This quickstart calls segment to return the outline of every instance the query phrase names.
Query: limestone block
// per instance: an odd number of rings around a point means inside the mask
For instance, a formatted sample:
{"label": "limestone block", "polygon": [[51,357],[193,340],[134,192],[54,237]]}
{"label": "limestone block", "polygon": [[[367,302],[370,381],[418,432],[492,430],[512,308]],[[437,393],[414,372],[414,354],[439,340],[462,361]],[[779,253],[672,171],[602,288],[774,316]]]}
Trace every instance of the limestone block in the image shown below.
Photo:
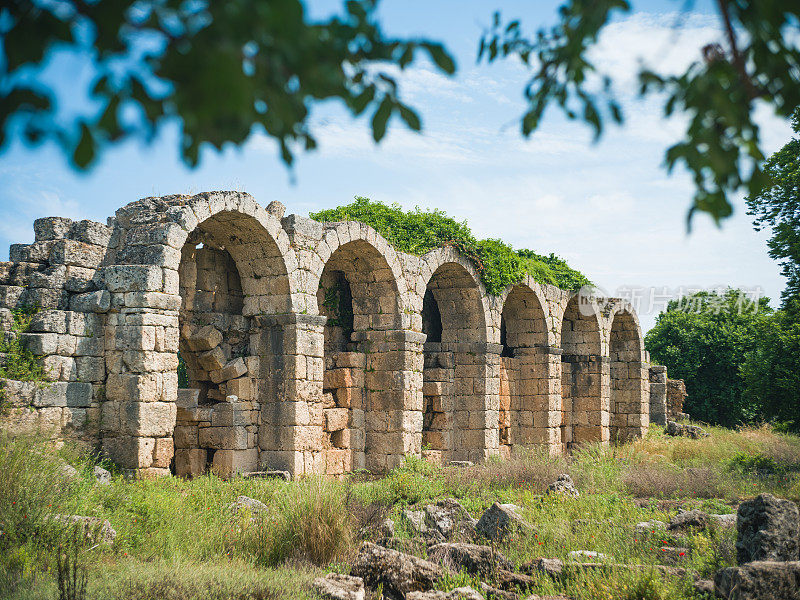
{"label": "limestone block", "polygon": [[329,409],[325,409],[324,412],[325,427],[326,431],[331,432],[344,429],[348,426],[349,410],[345,408],[333,408]]}
{"label": "limestone block", "polygon": [[247,430],[242,426],[220,426],[218,427],[207,427],[199,429],[199,444],[203,447],[222,449],[239,450],[248,448],[248,439]]}
{"label": "limestone block", "polygon": [[174,443],[176,448],[195,448],[199,446],[198,433],[198,427],[195,425],[177,425],[174,430]]}
{"label": "limestone block", "polygon": [[177,406],[173,403],[157,402],[128,402],[123,405],[124,409],[121,414],[122,428],[125,433],[147,437],[163,437],[171,434],[175,427]]}
{"label": "limestone block", "polygon": [[365,368],[365,354],[358,352],[340,352],[335,358],[336,367],[341,368]]}
{"label": "limestone block", "polygon": [[212,413],[211,422],[212,427],[244,427],[255,423],[255,419],[253,415],[254,411],[240,409],[237,405],[225,403],[216,404]]}
{"label": "limestone block", "polygon": [[77,337],[74,352],[75,356],[93,356],[98,357],[103,355],[104,347],[104,341],[102,337],[98,336],[94,337]]}
{"label": "limestone block", "polygon": [[198,403],[200,389],[192,389],[182,388],[177,391],[176,403],[180,408],[189,409],[197,407]]}
{"label": "limestone block", "polygon": [[67,407],[62,409],[61,428],[82,429],[86,427],[87,421],[87,413],[88,409],[84,408],[69,408]]}
{"label": "limestone block", "polygon": [[208,351],[219,345],[223,339],[221,332],[212,325],[207,325],[194,333],[188,340],[188,344],[191,350],[198,351]]}
{"label": "limestone block", "polygon": [[323,389],[333,389],[353,386],[352,371],[348,368],[334,369],[326,370],[323,377]]}
{"label": "limestone block", "polygon": [[70,309],[74,311],[88,313],[104,313],[109,310],[111,302],[111,294],[106,290],[98,290],[98,291],[75,295],[70,300]]}
{"label": "limestone block", "polygon": [[108,290],[115,293],[137,291],[141,292],[154,291],[161,291],[163,286],[163,270],[159,267],[148,265],[115,265],[106,267],[100,271],[100,277]]}
{"label": "limestone block", "polygon": [[258,464],[258,451],[255,447],[251,449],[233,450],[228,449],[218,450],[214,453],[213,464],[212,468],[215,474],[223,478],[229,478],[241,473],[251,472],[257,470]]}
{"label": "limestone block", "polygon": [[174,371],[178,365],[177,354],[131,350],[127,350],[122,353],[123,364],[132,372],[137,373],[147,373],[157,371],[161,372],[168,371]]}
{"label": "limestone block", "polygon": [[46,378],[52,381],[77,381],[77,368],[75,358],[55,355],[50,355],[43,358],[41,362]]}
{"label": "limestone block", "polygon": [[33,400],[33,405],[37,407],[90,407],[92,398],[92,387],[90,383],[68,382],[59,381],[49,384],[42,388],[36,390]]}
{"label": "limestone block", "polygon": [[236,358],[225,365],[222,369],[211,372],[211,380],[215,383],[219,383],[240,377],[246,373],[247,373],[247,368],[242,358]]}
{"label": "limestone block", "polygon": [[63,288],[66,280],[66,266],[62,265],[57,265],[46,269],[42,271],[34,271],[21,277],[20,274],[20,268],[27,263],[18,263],[13,282],[20,285],[27,285],[32,288],[45,288],[56,289]]}
{"label": "limestone block", "polygon": [[203,353],[197,356],[197,361],[204,370],[211,371],[221,369],[226,365],[227,359],[221,347],[217,346],[209,351]]}
{"label": "limestone block", "polygon": [[73,265],[68,265],[65,270],[63,287],[67,291],[75,293],[82,293],[90,291],[95,288],[94,278],[96,274],[96,269],[81,267]]}
{"label": "limestone block", "polygon": [[112,232],[112,228],[97,222],[87,220],[83,220],[74,223],[70,226],[67,236],[71,239],[80,242],[104,247],[108,246]]}
{"label": "limestone block", "polygon": [[124,302],[126,307],[143,308],[172,311],[180,310],[182,301],[180,296],[158,292],[135,292],[126,292],[124,295]]}
{"label": "limestone block", "polygon": [[236,396],[243,400],[255,400],[255,395],[253,389],[253,381],[248,377],[241,377],[227,381],[226,386],[227,394],[231,394]]}
{"label": "limestone block", "polygon": [[59,217],[43,217],[35,220],[33,225],[36,241],[42,241],[62,239],[66,236],[72,223],[71,219]]}
{"label": "limestone block", "polygon": [[153,461],[153,466],[157,468],[163,468],[168,469],[172,460],[174,452],[174,447],[173,438],[169,437],[165,437],[163,438],[156,438],[155,443]]}
{"label": "limestone block", "polygon": [[192,477],[201,475],[205,472],[207,457],[207,452],[205,449],[193,448],[188,449],[175,449],[175,471],[177,476],[182,477]]}
{"label": "limestone block", "polygon": [[77,371],[77,380],[84,382],[104,382],[106,374],[105,361],[102,357],[90,357],[78,357],[75,359]]}
{"label": "limestone block", "polygon": [[54,242],[50,249],[49,258],[50,265],[60,264],[76,266],[95,269],[99,267],[105,255],[106,250],[105,247],[66,239],[62,239]]}
{"label": "limestone block", "polygon": [[123,468],[134,469],[148,468],[152,465],[155,442],[153,438],[125,436],[119,436],[115,438],[105,438],[103,441],[103,448],[106,455],[114,462]]}
{"label": "limestone block", "polygon": [[57,353],[59,335],[55,333],[24,333],[19,336],[21,344],[29,351],[38,356],[53,354]]}
{"label": "limestone block", "polygon": [[349,429],[342,429],[335,431],[331,432],[331,443],[334,447],[339,448],[345,449],[350,448],[351,436]]}
{"label": "limestone block", "polygon": [[337,407],[337,401],[334,393],[325,392],[322,396],[322,404],[324,409],[329,409]]}

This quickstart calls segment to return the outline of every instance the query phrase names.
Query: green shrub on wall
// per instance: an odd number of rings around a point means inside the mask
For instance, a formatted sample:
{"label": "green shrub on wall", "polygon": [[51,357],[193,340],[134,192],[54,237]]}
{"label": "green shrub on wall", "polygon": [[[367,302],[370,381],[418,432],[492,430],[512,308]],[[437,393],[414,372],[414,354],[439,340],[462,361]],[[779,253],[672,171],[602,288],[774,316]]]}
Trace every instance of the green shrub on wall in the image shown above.
{"label": "green shrub on wall", "polygon": [[322,222],[357,221],[371,226],[394,246],[396,250],[419,256],[435,248],[449,245],[455,247],[471,260],[479,274],[489,294],[499,295],[506,286],[519,282],[527,273],[540,284],[551,284],[564,289],[573,290],[590,283],[584,275],[568,266],[565,261],[552,254],[543,256],[529,250],[515,250],[509,245],[498,239],[477,240],[465,221],[459,223],[440,210],[424,211],[418,208],[413,211],[404,212],[396,203],[390,206],[357,196],[352,204],[309,214],[310,218]]}

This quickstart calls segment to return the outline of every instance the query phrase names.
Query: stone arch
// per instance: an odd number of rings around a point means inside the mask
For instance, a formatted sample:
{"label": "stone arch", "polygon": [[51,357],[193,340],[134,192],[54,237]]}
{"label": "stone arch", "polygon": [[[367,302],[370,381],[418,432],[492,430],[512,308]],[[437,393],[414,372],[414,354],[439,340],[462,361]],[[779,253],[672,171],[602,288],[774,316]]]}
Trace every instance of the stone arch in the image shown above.
{"label": "stone arch", "polygon": [[556,421],[560,415],[556,414],[551,392],[550,378],[558,372],[553,367],[548,344],[548,328],[544,302],[537,286],[532,286],[527,282],[509,287],[503,295],[500,322],[500,341],[502,348],[500,370],[499,440],[501,453],[510,455],[514,447],[529,446],[539,443],[548,443],[555,433]]}
{"label": "stone arch", "polygon": [[562,380],[562,407],[561,440],[565,447],[586,442],[609,442],[609,411],[608,360],[603,355],[603,332],[601,312],[596,302],[580,294],[570,296],[564,310],[560,332]]}
{"label": "stone arch", "polygon": [[[276,359],[286,353],[281,341],[264,345],[264,316],[289,312],[294,304],[290,270],[297,268],[295,258],[278,219],[257,205],[249,195],[235,192],[217,192],[204,194],[146,199],[124,207],[116,215],[116,233],[119,240],[109,281],[116,315],[108,322],[111,334],[121,341],[112,357],[107,394],[127,424],[119,430],[126,435],[103,442],[113,455],[138,472],[165,470],[178,447],[174,468],[182,476],[204,471],[210,449],[214,468],[222,476],[257,468],[259,461],[258,431],[263,397],[271,402],[283,384],[281,371],[275,367]],[[191,356],[195,384],[206,381],[196,392],[177,391],[178,349]],[[206,421],[209,429],[200,441],[199,432]],[[269,429],[261,429],[267,438],[271,437]],[[235,402],[224,401],[234,395]]]}
{"label": "stone arch", "polygon": [[485,292],[471,264],[451,248],[436,249],[422,258],[422,274],[417,290],[421,312],[418,316],[420,326],[427,329],[434,318],[433,311],[437,311],[441,330],[433,341],[426,341],[423,354],[423,416],[422,439],[424,457],[435,462],[446,462],[450,460],[480,460],[488,454],[497,452],[497,431],[499,380],[499,345],[487,343],[491,332]]}
{"label": "stone arch", "polygon": [[[393,307],[384,306],[382,314],[392,313],[399,316],[402,322],[403,308],[402,296],[405,291],[405,280],[399,255],[389,243],[370,226],[356,222],[341,222],[337,223],[326,223],[322,238],[315,248],[318,259],[314,261],[311,267],[311,276],[308,289],[317,303],[313,308],[321,312],[317,293],[323,273],[326,269],[330,270],[328,264],[331,258],[340,248],[347,247],[346,254],[356,258],[361,256],[376,260],[380,268],[382,281],[392,280],[396,293],[394,297],[397,301]],[[402,323],[387,324],[384,318],[379,329],[389,329],[401,326]]]}
{"label": "stone arch", "polygon": [[644,435],[649,424],[648,371],[644,355],[644,346],[639,323],[635,312],[627,302],[616,300],[610,315],[609,338],[610,384],[611,440],[625,441]]}
{"label": "stone arch", "polygon": [[384,469],[397,465],[408,450],[414,452],[414,443],[409,437],[407,412],[412,413],[402,383],[407,358],[405,349],[396,335],[402,323],[400,293],[396,272],[391,269],[391,262],[395,255],[381,253],[381,246],[362,238],[342,242],[344,237],[337,234],[338,246],[326,235],[333,249],[319,276],[315,299],[321,315],[327,318],[323,332],[324,368],[322,392],[323,449],[327,474],[339,474],[358,468]]}

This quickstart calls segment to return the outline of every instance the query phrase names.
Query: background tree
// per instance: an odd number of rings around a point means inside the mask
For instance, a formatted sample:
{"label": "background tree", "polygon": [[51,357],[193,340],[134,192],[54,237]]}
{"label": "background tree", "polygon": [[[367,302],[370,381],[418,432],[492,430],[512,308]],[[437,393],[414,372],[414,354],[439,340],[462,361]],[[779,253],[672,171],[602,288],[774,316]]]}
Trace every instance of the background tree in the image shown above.
{"label": "background tree", "polygon": [[[666,150],[665,161],[668,171],[681,164],[692,174],[696,189],[689,217],[696,211],[707,212],[717,221],[732,214],[731,195],[741,190],[756,194],[765,181],[760,165],[764,158],[754,113],[758,104],[767,104],[778,115],[788,119],[796,106],[800,105],[800,52],[796,34],[800,20],[800,3],[756,0],[716,0],[720,23],[725,34],[726,44],[708,44],[684,73],[676,76],[662,74],[642,66],[639,73],[640,95],[663,94],[665,116],[681,112],[690,119],[684,139]],[[631,13],[633,4],[625,0],[569,0],[559,8],[559,22],[551,28],[540,28],[534,36],[527,37],[519,20],[504,22],[496,12],[493,26],[482,39],[478,55],[489,62],[508,57],[518,57],[533,73],[523,89],[528,107],[520,122],[524,137],[538,129],[547,108],[555,103],[569,118],[585,121],[599,138],[607,121],[622,123],[624,111],[615,96],[613,75],[602,72],[589,56],[604,28],[615,19]]]}
{"label": "background tree", "polygon": [[[291,163],[296,148],[312,149],[317,145],[307,120],[313,104],[328,99],[338,99],[355,115],[371,111],[371,128],[376,143],[384,136],[389,118],[396,114],[414,131],[422,127],[416,111],[401,102],[395,80],[389,74],[392,66],[404,68],[413,63],[420,49],[426,53],[442,73],[454,73],[454,61],[440,44],[421,39],[387,38],[375,20],[375,0],[346,0],[343,14],[320,23],[310,22],[300,0],[238,0],[186,2],[182,0],[60,0],[56,2],[12,0],[0,6],[0,147],[17,136],[34,143],[53,138],[79,169],[90,166],[104,146],[136,135],[151,139],[160,123],[175,118],[182,124],[181,156],[190,164],[197,164],[199,147],[206,142],[218,149],[226,142],[242,145],[256,126],[278,141],[284,162]],[[59,112],[56,91],[47,86],[42,71],[56,50],[90,54],[95,72],[90,95],[97,109],[76,118]]]}
{"label": "background tree", "polygon": [[[797,320],[800,315],[800,138],[795,137],[780,150],[774,154],[766,161],[764,169],[770,180],[769,185],[758,193],[747,198],[748,214],[753,216],[756,231],[768,226],[771,230],[771,236],[768,243],[770,257],[779,261],[782,274],[787,280],[786,287],[782,293],[782,307]],[[794,112],[792,123],[794,132],[800,134],[800,108]]]}
{"label": "background tree", "polygon": [[750,300],[740,290],[729,290],[723,294],[700,292],[679,300],[670,301],[666,310],[657,317],[656,325],[645,335],[645,345],[653,361],[667,366],[669,377],[684,379],[688,396],[683,409],[693,418],[714,424],[730,426],[763,418],[761,406],[746,393],[746,385],[740,372],[748,353],[757,348],[765,330],[772,325],[772,314],[767,298],[760,298],[757,303]]}
{"label": "background tree", "polygon": [[[375,18],[376,0],[345,0],[343,14],[319,23],[309,22],[301,0],[228,0],[224,2],[169,0],[56,0],[11,0],[0,7],[0,149],[17,136],[33,142],[54,138],[78,168],[87,168],[105,145],[139,134],[151,139],[159,123],[174,118],[182,124],[181,154],[188,163],[196,165],[200,146],[207,142],[219,149],[226,141],[240,146],[257,126],[279,142],[284,161],[290,163],[296,148],[313,149],[316,143],[307,118],[314,103],[331,98],[340,99],[355,116],[370,111],[373,139],[380,141],[391,116],[397,114],[411,129],[420,130],[421,122],[415,111],[401,102],[396,81],[389,74],[389,66],[408,67],[422,48],[442,72],[454,73],[455,62],[440,44],[427,40],[386,38]],[[718,220],[731,214],[730,195],[742,189],[754,196],[764,183],[759,132],[752,115],[760,103],[786,119],[800,102],[800,51],[798,44],[799,3],[756,0],[715,0],[726,43],[706,46],[697,60],[682,75],[670,76],[643,68],[639,74],[642,95],[664,94],[664,114],[682,113],[690,118],[685,138],[666,151],[667,168],[682,164],[692,173],[696,187],[692,209],[707,212]],[[533,72],[524,90],[529,106],[520,123],[526,137],[538,128],[547,107],[554,103],[570,117],[583,120],[600,136],[608,119],[621,124],[624,112],[615,98],[613,76],[600,72],[588,57],[605,26],[633,11],[628,0],[568,0],[559,8],[557,24],[526,38],[519,20],[504,23],[499,14],[480,42],[479,61],[518,56]],[[75,119],[56,111],[56,98],[41,74],[53,51],[67,49],[91,54],[96,71],[92,92],[98,110]]]}
{"label": "background tree", "polygon": [[777,311],[774,317],[760,333],[756,347],[747,354],[741,368],[741,374],[747,398],[757,406],[765,419],[782,423],[791,431],[800,432],[800,323],[794,318],[784,311]]}

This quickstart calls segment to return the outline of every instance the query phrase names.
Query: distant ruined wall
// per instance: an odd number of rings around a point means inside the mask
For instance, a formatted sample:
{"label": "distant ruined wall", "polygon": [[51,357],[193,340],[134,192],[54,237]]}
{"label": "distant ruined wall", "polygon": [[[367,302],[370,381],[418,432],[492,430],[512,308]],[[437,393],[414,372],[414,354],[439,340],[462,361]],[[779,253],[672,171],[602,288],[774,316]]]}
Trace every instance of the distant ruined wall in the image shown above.
{"label": "distant ruined wall", "polygon": [[[393,468],[409,454],[444,463],[454,460],[478,461],[526,447],[545,446],[555,453],[586,442],[610,443],[641,436],[650,422],[654,384],[634,309],[620,298],[595,301],[527,278],[496,296],[488,295],[472,263],[452,247],[437,248],[420,257],[399,253],[371,227],[355,222],[321,223],[285,213],[280,202],[262,208],[247,193],[213,192],[189,196],[148,197],[119,209],[106,225],[53,218],[36,220],[34,244],[12,246],[10,261],[0,266],[0,324],[9,331],[12,310],[30,304],[40,308],[21,341],[41,358],[51,383],[40,385],[3,380],[10,407],[0,421],[4,430],[37,429],[54,438],[77,434],[132,474],[194,476],[211,469],[223,476],[265,468],[284,469],[296,475]],[[189,388],[178,390],[178,353],[186,367]]]}

